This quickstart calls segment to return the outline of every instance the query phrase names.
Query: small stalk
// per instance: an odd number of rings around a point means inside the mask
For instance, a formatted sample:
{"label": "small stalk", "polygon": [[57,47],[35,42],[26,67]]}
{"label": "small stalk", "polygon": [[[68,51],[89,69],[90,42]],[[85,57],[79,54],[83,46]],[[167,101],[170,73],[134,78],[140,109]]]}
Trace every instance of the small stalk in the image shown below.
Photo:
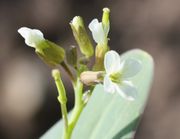
{"label": "small stalk", "polygon": [[59,96],[58,97],[58,101],[60,102],[62,115],[64,122],[64,129],[63,138],[65,139],[69,139],[65,137],[68,135],[68,124],[67,109],[66,105],[67,103],[67,99],[65,89],[60,76],[60,71],[58,69],[54,69],[53,71],[52,69],[52,77],[54,78],[55,82],[58,92]]}
{"label": "small stalk", "polygon": [[63,61],[61,64],[61,65],[68,75],[71,80],[71,81],[74,87],[75,81],[74,76],[73,75],[67,64]]}
{"label": "small stalk", "polygon": [[75,95],[75,103],[72,113],[70,121],[69,119],[68,133],[65,139],[70,139],[72,134],[72,132],[75,126],[76,125],[80,115],[85,105],[84,106],[83,96],[82,91],[83,93],[83,85],[80,80],[79,78],[78,78],[74,87]]}

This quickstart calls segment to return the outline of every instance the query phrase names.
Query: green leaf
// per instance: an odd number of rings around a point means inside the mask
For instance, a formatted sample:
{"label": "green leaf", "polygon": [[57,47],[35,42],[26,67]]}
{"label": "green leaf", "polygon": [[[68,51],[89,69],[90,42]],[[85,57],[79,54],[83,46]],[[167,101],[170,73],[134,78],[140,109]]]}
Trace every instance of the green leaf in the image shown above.
{"label": "green leaf", "polygon": [[[119,94],[115,93],[116,94],[111,94],[104,92],[102,85],[97,85],[88,103],[82,113],[72,134],[72,139],[129,139],[133,138],[136,129],[140,118],[144,110],[145,105],[148,97],[148,93],[151,85],[153,74],[153,61],[150,55],[143,51],[138,49],[137,49],[126,52],[122,56],[123,59],[130,58],[134,58],[141,61],[142,65],[142,69],[137,75],[132,78],[132,81],[137,88],[138,92],[138,98],[134,101],[129,101],[122,98]],[[48,138],[59,139],[62,135],[62,122],[59,122],[44,135],[41,139],[50,139]]]}

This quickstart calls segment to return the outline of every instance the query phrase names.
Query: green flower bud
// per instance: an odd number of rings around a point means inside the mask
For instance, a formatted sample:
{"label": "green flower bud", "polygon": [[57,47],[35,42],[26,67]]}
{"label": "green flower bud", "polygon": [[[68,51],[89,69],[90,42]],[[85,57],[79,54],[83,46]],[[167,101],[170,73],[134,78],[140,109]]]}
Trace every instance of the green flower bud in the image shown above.
{"label": "green flower bud", "polygon": [[67,100],[66,93],[63,83],[61,79],[60,71],[57,69],[53,69],[52,72],[52,76],[54,79],[56,86],[58,90],[59,95],[58,98],[59,102],[62,104],[66,104]]}
{"label": "green flower bud", "polygon": [[80,48],[80,50],[82,53],[83,54],[87,57],[91,57],[94,53],[94,51],[93,46],[91,42],[84,26],[83,19],[79,16],[75,16],[77,17],[74,17],[70,24],[73,32],[74,37]]}
{"label": "green flower bud", "polygon": [[106,36],[107,36],[110,28],[110,24],[109,17],[110,12],[109,8],[103,8],[103,14],[102,19],[102,23]]}
{"label": "green flower bud", "polygon": [[18,31],[23,38],[25,39],[25,43],[29,46],[35,48],[35,51],[40,58],[46,63],[49,65],[54,66],[58,65],[59,64],[64,60],[65,54],[64,49],[56,44],[48,40],[44,39],[43,33],[39,30],[35,29],[31,29],[26,27],[23,27],[18,30]]}
{"label": "green flower bud", "polygon": [[58,45],[48,40],[43,40],[45,41],[40,42],[35,49],[36,54],[46,63],[51,66],[57,66],[58,64],[62,64],[60,63],[64,60],[65,54],[65,52],[63,48],[58,46]]}
{"label": "green flower bud", "polygon": [[70,48],[66,53],[66,57],[68,64],[69,64],[75,67],[77,66],[77,50],[76,46],[70,46]]}
{"label": "green flower bud", "polygon": [[109,51],[109,47],[104,47],[98,44],[96,47],[96,51],[95,56],[96,60],[95,58],[95,63],[93,67],[94,72],[95,71],[104,70],[104,57],[106,52]]}

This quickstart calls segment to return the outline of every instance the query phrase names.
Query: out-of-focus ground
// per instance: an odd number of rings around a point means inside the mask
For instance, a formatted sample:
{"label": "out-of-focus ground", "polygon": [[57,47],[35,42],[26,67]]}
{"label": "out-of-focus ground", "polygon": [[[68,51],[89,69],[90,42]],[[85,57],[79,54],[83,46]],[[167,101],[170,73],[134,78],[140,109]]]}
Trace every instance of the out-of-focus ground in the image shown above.
{"label": "out-of-focus ground", "polygon": [[[180,139],[180,78],[179,74],[180,62],[180,0],[93,0],[89,1],[81,0],[0,0],[0,139],[30,139],[37,138],[41,135],[59,119],[60,113],[60,109],[56,97],[56,89],[50,74],[51,69],[46,66],[35,54],[33,49],[26,46],[21,36],[17,33],[17,29],[23,26],[41,29],[47,39],[57,42],[66,49],[72,44],[76,44],[73,38],[69,24],[72,18],[76,15],[80,15],[84,17],[86,25],[95,17],[101,19],[102,8],[106,6],[111,9],[111,17],[110,44],[111,48],[116,50],[120,53],[133,48],[140,48],[150,53],[153,57],[155,61],[155,72],[154,81],[146,109],[136,135],[135,139]],[[69,110],[73,105],[73,94],[71,89],[69,89],[67,77],[63,74],[63,79],[66,83],[66,87],[69,99],[68,106]]]}

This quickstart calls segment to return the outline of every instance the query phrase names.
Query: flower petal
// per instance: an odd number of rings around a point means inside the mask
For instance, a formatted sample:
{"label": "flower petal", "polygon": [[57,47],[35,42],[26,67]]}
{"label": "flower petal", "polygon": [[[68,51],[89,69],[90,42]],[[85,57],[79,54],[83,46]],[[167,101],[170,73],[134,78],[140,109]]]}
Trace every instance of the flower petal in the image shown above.
{"label": "flower petal", "polygon": [[18,29],[18,33],[20,33],[20,34],[25,40],[25,42],[28,46],[35,47],[38,42],[42,40],[44,40],[43,34],[40,30],[27,28],[28,27],[20,27],[22,28]]}
{"label": "flower petal", "polygon": [[90,26],[88,26],[92,33],[93,37],[93,39],[94,39],[96,43],[104,43],[105,41],[105,35],[102,24],[100,21],[99,23],[97,19],[93,19],[89,25]]}
{"label": "flower petal", "polygon": [[130,58],[122,62],[123,64],[121,71],[122,69],[121,73],[122,71],[122,78],[128,78],[134,76],[140,71],[142,67],[141,62],[135,59],[130,59]]}
{"label": "flower petal", "polygon": [[120,62],[120,58],[119,54],[115,51],[111,50],[112,51],[109,51],[105,54],[104,63],[105,70],[107,74],[112,74],[110,73],[118,72],[120,70],[121,66]]}
{"label": "flower petal", "polygon": [[115,85],[110,79],[108,75],[105,75],[103,85],[105,91],[110,93],[114,93],[115,91]]}
{"label": "flower petal", "polygon": [[116,91],[123,97],[129,100],[135,100],[137,97],[137,89],[136,88],[131,82],[127,81],[123,81],[122,84],[117,87],[116,85]]}

